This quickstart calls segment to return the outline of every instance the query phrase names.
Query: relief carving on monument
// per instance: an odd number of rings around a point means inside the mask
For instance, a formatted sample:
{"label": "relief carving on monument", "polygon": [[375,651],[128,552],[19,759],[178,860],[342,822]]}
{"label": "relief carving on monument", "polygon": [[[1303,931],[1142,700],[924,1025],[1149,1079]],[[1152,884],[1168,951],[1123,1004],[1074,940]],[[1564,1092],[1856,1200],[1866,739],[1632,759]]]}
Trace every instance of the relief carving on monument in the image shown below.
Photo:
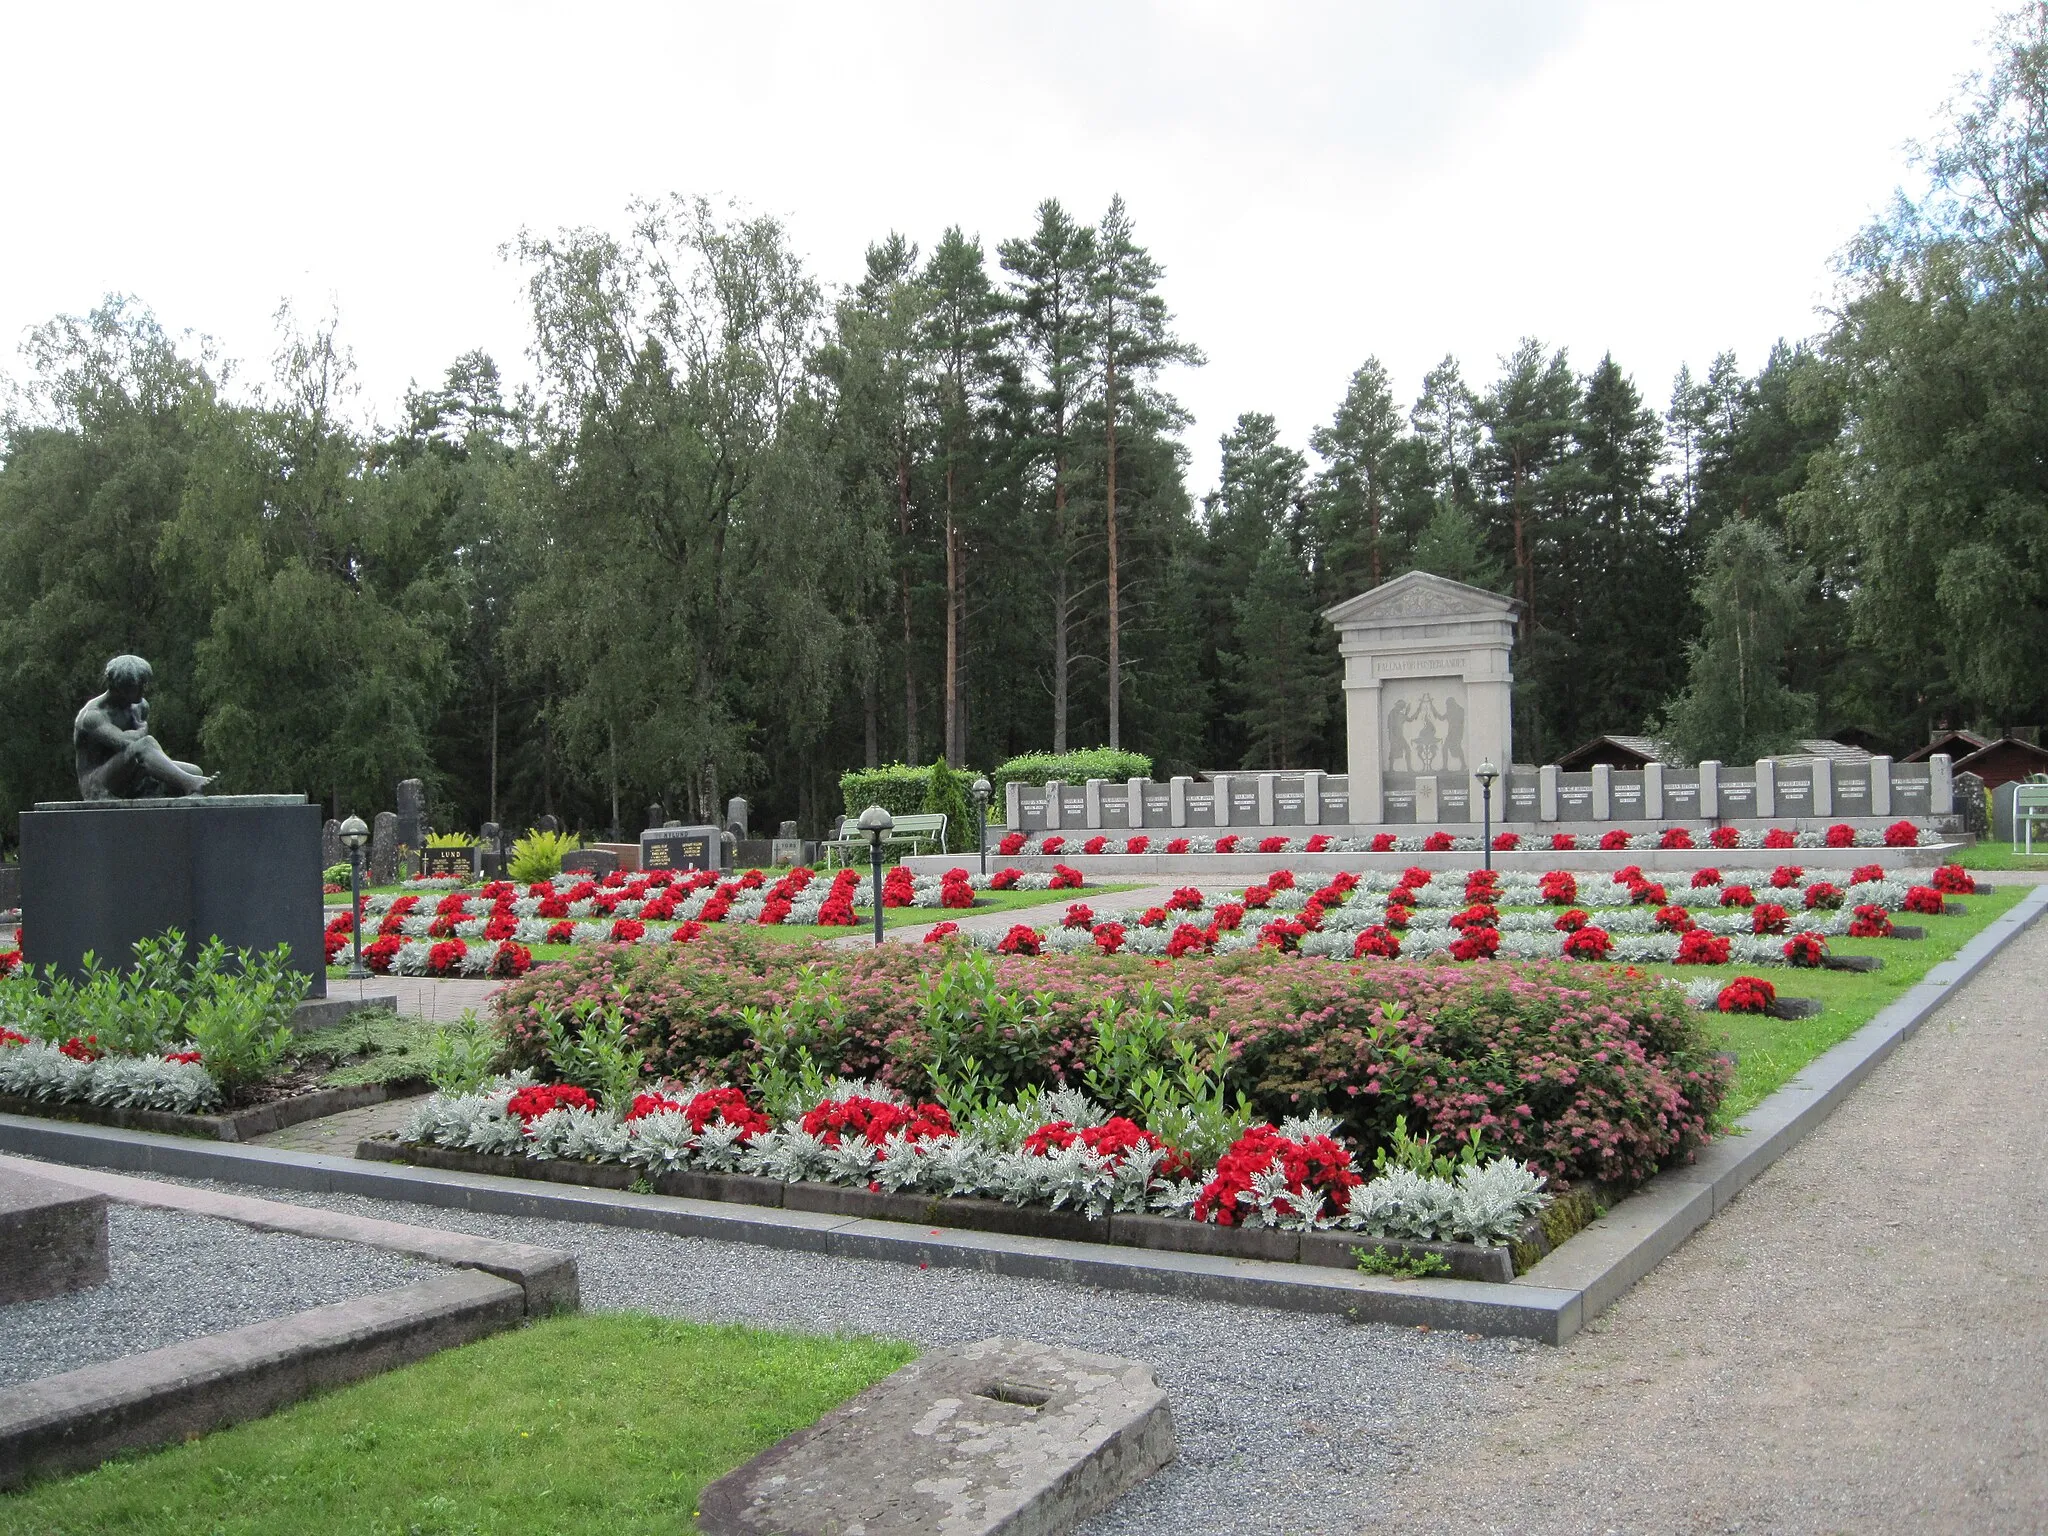
{"label": "relief carving on monument", "polygon": [[1420,680],[1382,689],[1383,724],[1382,764],[1384,772],[1427,774],[1470,772],[1465,749],[1466,700],[1464,682],[1450,678]]}

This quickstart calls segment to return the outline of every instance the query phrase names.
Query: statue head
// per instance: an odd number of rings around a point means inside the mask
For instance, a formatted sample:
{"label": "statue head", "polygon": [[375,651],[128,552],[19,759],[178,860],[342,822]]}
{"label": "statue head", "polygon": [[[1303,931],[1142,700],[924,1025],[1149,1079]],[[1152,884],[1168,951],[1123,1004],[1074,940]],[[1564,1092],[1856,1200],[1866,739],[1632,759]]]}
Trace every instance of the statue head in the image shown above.
{"label": "statue head", "polygon": [[123,705],[130,705],[142,699],[153,678],[153,673],[149,663],[139,656],[124,654],[110,659],[102,670],[107,692]]}

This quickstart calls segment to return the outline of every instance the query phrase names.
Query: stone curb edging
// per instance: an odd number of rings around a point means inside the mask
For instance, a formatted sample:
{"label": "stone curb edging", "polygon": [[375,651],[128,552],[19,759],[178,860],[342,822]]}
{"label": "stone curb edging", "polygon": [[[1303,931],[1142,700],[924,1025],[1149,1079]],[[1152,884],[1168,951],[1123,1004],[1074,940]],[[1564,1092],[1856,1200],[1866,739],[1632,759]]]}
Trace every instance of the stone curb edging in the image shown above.
{"label": "stone curb edging", "polygon": [[[1188,880],[1249,884],[1278,869],[1317,874],[1379,872],[1396,873],[1412,866],[1443,872],[1469,872],[1479,856],[1475,851],[1394,853],[1340,852],[1263,854],[1253,851],[1171,854],[1162,852],[1082,854],[1077,846],[1056,855],[990,853],[991,869],[1014,867],[1025,873],[1052,873],[1062,863],[1080,871],[1086,880],[1107,882]],[[1861,863],[1880,862],[1905,869],[1931,869],[1960,853],[1960,844],[1942,843],[1910,848],[1696,849],[1576,850],[1527,849],[1494,852],[1491,867],[1501,872],[1539,873],[1556,868],[1608,873],[1634,863],[1647,873],[1683,873],[1707,867],[1748,867],[1795,860],[1812,869],[1852,869]],[[967,867],[975,855],[909,855],[900,862],[916,874],[936,877],[953,867]],[[1076,899],[1088,899],[1085,885]]]}
{"label": "stone curb edging", "polygon": [[1348,1315],[1357,1320],[1417,1325],[1560,1342],[1578,1327],[1577,1296],[1544,1286],[1461,1280],[1400,1281],[1294,1263],[1112,1247],[1096,1242],[907,1226],[901,1222],[565,1185],[175,1138],[0,1115],[0,1149],[70,1164],[86,1164],[174,1178],[208,1179],[365,1196],[495,1214],[618,1226],[710,1239],[942,1268],[953,1267],[1150,1293]]}
{"label": "stone curb edging", "polygon": [[527,1310],[519,1286],[474,1270],[462,1271],[0,1390],[0,1489],[15,1489],[32,1478],[87,1469],[122,1451],[159,1447],[275,1411],[318,1391],[351,1383],[520,1324]]}
{"label": "stone curb edging", "polygon": [[42,1101],[0,1094],[0,1112],[60,1119],[231,1142],[245,1142],[303,1122],[385,1102],[393,1096],[393,1084],[381,1083],[322,1089],[225,1114],[201,1115],[158,1110],[97,1105],[84,1101]]}
{"label": "stone curb edging", "polygon": [[1507,1284],[1450,1280],[1397,1281],[1300,1265],[1147,1250],[939,1228],[905,1233],[903,1224],[455,1173],[86,1127],[0,1115],[0,1149],[139,1172],[365,1195],[502,1214],[617,1225],[712,1239],[1050,1279],[1152,1293],[1347,1315],[1357,1320],[1523,1337],[1560,1345],[1608,1306],[1810,1131],[1957,987],[2048,909],[2048,886],[2041,886],[1996,920],[1855,1034],[1815,1060],[1692,1163],[1660,1174],[1525,1273]]}
{"label": "stone curb edging", "polygon": [[266,1200],[25,1158],[0,1155],[0,1167],[89,1191],[121,1203],[171,1210],[233,1222],[251,1228],[350,1243],[453,1267],[479,1270],[521,1287],[527,1316],[575,1310],[580,1302],[578,1270],[574,1256],[562,1250],[383,1220],[284,1202]]}

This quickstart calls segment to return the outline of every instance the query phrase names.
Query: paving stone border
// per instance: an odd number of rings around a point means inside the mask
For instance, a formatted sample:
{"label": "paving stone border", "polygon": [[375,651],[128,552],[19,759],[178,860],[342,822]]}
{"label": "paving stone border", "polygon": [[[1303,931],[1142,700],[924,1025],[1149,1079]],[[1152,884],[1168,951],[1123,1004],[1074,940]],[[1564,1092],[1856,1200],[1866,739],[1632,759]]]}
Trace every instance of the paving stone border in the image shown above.
{"label": "paving stone border", "polygon": [[88,1469],[123,1451],[160,1447],[275,1411],[320,1390],[347,1384],[519,1324],[526,1312],[520,1287],[476,1270],[456,1270],[442,1276],[0,1390],[0,1489],[17,1489],[32,1478]]}
{"label": "paving stone border", "polygon": [[1992,923],[1855,1034],[1815,1060],[1689,1165],[1660,1174],[1526,1272],[1505,1284],[1448,1279],[1401,1281],[1306,1265],[957,1230],[906,1228],[902,1223],[789,1209],[773,1209],[302,1154],[0,1115],[0,1148],[63,1162],[157,1174],[356,1194],[512,1215],[613,1225],[941,1267],[960,1267],[1154,1293],[1341,1314],[1369,1321],[1565,1342],[1794,1145],[1960,985],[2048,909],[2048,886],[2041,886]]}

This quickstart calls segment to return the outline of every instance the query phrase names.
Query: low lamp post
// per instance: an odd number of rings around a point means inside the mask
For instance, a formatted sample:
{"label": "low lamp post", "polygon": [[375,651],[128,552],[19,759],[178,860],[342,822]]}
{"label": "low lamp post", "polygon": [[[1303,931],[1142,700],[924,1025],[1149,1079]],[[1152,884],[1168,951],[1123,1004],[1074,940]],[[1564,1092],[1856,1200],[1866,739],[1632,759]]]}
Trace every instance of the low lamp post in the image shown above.
{"label": "low lamp post", "polygon": [[987,812],[992,792],[990,781],[984,776],[976,778],[971,787],[976,810],[977,828],[977,840],[980,857],[980,871],[984,878],[987,874],[986,842]]}
{"label": "low lamp post", "polygon": [[876,946],[884,943],[883,868],[883,840],[893,828],[893,818],[886,809],[878,805],[871,805],[858,817],[857,829],[870,837],[873,878],[874,933]]}
{"label": "low lamp post", "polygon": [[347,979],[354,981],[368,980],[370,974],[363,964],[361,939],[362,885],[363,850],[370,838],[370,830],[360,817],[351,814],[338,828],[339,840],[348,851],[351,867],[351,899],[352,963]]}
{"label": "low lamp post", "polygon": [[1482,843],[1485,869],[1491,870],[1492,839],[1491,834],[1491,787],[1500,774],[1491,760],[1483,760],[1475,774],[1482,787],[1483,820]]}

